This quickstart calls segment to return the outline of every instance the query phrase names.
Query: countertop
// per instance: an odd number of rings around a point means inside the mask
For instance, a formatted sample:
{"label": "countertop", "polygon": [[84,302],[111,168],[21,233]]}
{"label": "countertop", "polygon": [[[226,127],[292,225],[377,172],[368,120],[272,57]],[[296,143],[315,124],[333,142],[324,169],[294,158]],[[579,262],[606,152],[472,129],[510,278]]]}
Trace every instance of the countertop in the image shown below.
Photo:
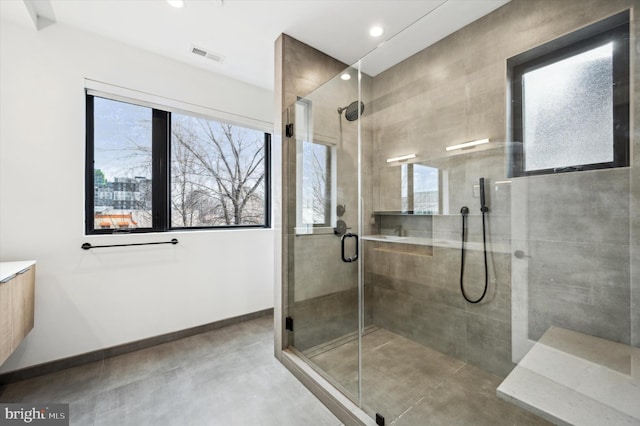
{"label": "countertop", "polygon": [[538,415],[556,424],[583,425],[640,425],[640,349],[588,335],[552,326],[523,358],[497,389],[498,396]]}
{"label": "countertop", "polygon": [[15,275],[19,272],[37,263],[35,260],[26,260],[23,261],[0,262],[0,281],[4,281],[9,279]]}

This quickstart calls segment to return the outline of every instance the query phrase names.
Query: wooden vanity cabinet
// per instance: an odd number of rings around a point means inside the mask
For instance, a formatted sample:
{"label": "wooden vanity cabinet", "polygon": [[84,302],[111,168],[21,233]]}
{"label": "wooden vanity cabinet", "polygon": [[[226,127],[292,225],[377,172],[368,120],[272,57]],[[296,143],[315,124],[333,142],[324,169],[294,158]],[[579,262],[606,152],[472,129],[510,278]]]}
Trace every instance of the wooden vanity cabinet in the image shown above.
{"label": "wooden vanity cabinet", "polygon": [[22,269],[0,281],[0,364],[2,364],[14,351],[34,326],[35,271],[35,264]]}
{"label": "wooden vanity cabinet", "polygon": [[13,325],[13,287],[8,285],[9,281],[4,283],[0,283],[0,364],[6,360],[12,352],[13,344],[12,333]]}

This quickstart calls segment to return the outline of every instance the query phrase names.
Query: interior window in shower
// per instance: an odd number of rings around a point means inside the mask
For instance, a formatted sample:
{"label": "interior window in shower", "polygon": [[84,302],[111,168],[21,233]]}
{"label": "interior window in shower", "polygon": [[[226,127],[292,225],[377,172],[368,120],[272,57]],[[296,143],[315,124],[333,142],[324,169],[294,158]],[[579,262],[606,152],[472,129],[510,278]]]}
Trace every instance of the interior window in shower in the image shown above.
{"label": "interior window in shower", "polygon": [[406,164],[401,166],[401,188],[402,192],[401,201],[401,208],[403,212],[408,212],[426,214],[439,214],[439,169],[420,164]]}
{"label": "interior window in shower", "polygon": [[312,105],[308,100],[300,99],[296,105],[296,124],[295,129],[297,148],[297,209],[296,234],[310,234],[319,232],[323,227],[326,231],[332,229],[335,218],[335,202],[334,189],[336,184],[335,145],[325,141],[321,141],[313,134]]}
{"label": "interior window in shower", "polygon": [[[629,128],[629,71],[628,14],[622,14],[554,42],[553,47],[543,46],[516,58],[516,62],[522,61],[523,56],[527,59],[512,68],[512,79],[514,146],[511,165],[513,176],[519,176],[628,166]],[[609,27],[604,32],[603,25]],[[557,44],[564,46],[558,50]]]}

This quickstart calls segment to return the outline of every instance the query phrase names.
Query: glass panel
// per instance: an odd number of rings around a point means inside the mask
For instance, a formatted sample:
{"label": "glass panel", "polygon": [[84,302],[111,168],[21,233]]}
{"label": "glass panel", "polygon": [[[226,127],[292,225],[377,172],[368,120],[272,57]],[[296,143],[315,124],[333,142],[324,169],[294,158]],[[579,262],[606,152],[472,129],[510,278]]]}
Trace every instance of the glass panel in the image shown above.
{"label": "glass panel", "polygon": [[264,132],[202,118],[173,113],[171,123],[171,227],[199,227],[241,225],[263,225],[265,221],[265,151],[265,136]]}
{"label": "glass panel", "polygon": [[152,112],[151,108],[95,97],[94,98],[94,225],[96,230],[101,229],[123,230],[137,228],[148,228],[152,227],[151,204],[151,176],[152,170],[151,153],[152,141],[151,130]]}
{"label": "glass panel", "polygon": [[525,161],[525,170],[530,171],[600,163],[613,161],[613,77],[612,54],[613,42],[605,45],[523,74],[523,118]]}
{"label": "glass panel", "polygon": [[[354,258],[357,249],[355,237],[340,238],[342,233],[349,232],[355,235],[359,234],[358,129],[357,110],[352,117],[343,107],[358,99],[357,77],[345,82],[339,75],[289,108],[289,121],[295,123],[295,141],[285,142],[291,163],[288,179],[290,193],[288,210],[290,214],[288,233],[289,273],[288,316],[292,318],[294,331],[289,333],[289,343],[313,367],[354,401],[358,401],[359,389],[359,291],[358,281],[359,260],[344,262],[341,257]],[[352,75],[357,76],[356,69],[347,69]]]}

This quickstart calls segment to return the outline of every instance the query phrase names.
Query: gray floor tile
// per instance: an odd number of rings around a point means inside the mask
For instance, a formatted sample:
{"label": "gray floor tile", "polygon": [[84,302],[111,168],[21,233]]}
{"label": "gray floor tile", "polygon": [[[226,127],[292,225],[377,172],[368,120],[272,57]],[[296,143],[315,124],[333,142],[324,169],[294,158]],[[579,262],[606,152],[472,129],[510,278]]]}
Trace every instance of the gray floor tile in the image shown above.
{"label": "gray floor tile", "polygon": [[[496,389],[502,379],[497,376],[387,330],[380,328],[363,336],[362,383],[362,404],[364,411],[372,417],[378,412],[384,416],[387,424],[403,426],[444,425],[543,425],[545,421],[496,397]],[[328,368],[327,375],[353,395],[357,397],[358,381],[357,342],[347,341],[341,346],[326,345],[329,349],[311,358],[316,364]]]}
{"label": "gray floor tile", "polygon": [[264,317],[101,361],[0,387],[0,402],[59,402],[70,403],[70,424],[81,426],[142,426],[146,425],[163,426],[260,425],[297,426],[302,425],[339,426],[339,420],[323,405],[286,369],[273,357],[273,318]]}
{"label": "gray floor tile", "polygon": [[95,362],[22,381],[6,386],[0,387],[0,402],[46,402],[69,403],[86,398],[88,394],[94,393],[101,388],[103,361]]}
{"label": "gray floor tile", "polygon": [[470,365],[466,365],[459,372],[452,376],[438,388],[431,391],[391,424],[399,426],[428,425],[492,426],[499,425],[516,425],[539,426],[551,424],[544,420],[496,397],[495,390],[501,379]]}
{"label": "gray floor tile", "polygon": [[71,402],[69,408],[70,426],[94,426],[97,398],[97,397],[94,393],[88,396],[88,397]]}
{"label": "gray floor tile", "polygon": [[107,390],[116,388],[145,379],[149,377],[163,373],[181,365],[181,352],[175,343],[172,342],[159,345],[117,356],[105,359],[103,371],[102,390]]}

